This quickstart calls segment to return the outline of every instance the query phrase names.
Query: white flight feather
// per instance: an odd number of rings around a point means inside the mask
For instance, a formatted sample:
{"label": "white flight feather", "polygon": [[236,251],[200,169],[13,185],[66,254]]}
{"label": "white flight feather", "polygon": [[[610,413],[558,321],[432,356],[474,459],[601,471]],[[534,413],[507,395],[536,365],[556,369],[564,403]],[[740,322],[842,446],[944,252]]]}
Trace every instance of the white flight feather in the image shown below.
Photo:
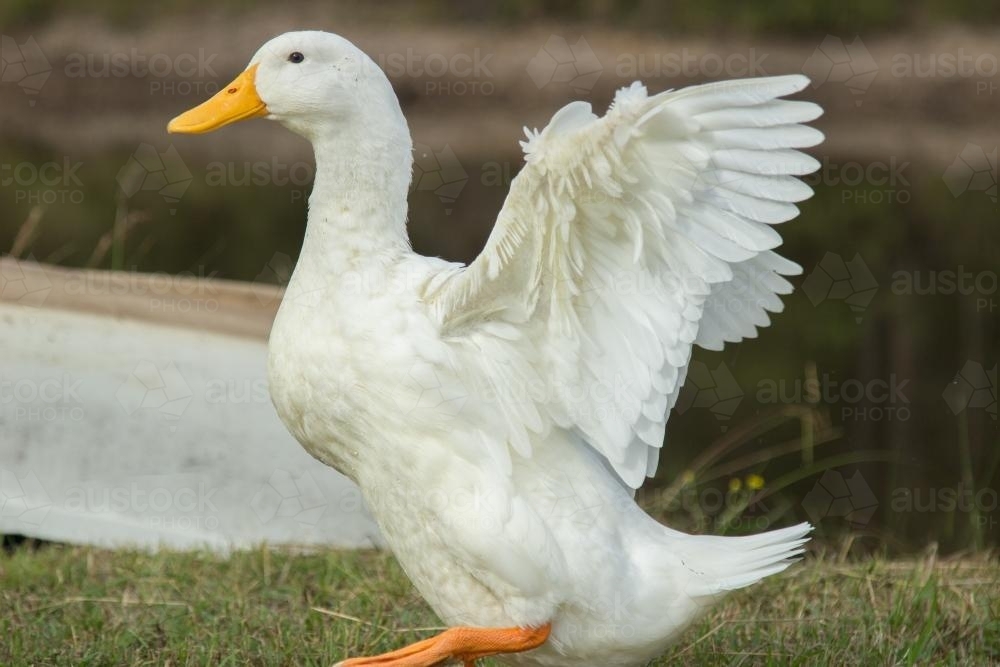
{"label": "white flight feather", "polygon": [[616,474],[633,489],[654,473],[668,415],[681,388],[694,343],[710,349],[753,336],[782,306],[779,296],[792,288],[782,276],[799,273],[799,267],[772,252],[782,240],[772,226],[794,218],[811,189],[795,177],[814,171],[818,162],[797,150],[820,143],[823,134],[805,124],[822,114],[816,104],[779,99],[806,87],[808,79],[795,75],[703,85],[649,96],[639,83],[620,90],[606,116],[597,117],[586,102],[569,103],[541,131],[525,129],[525,166],[515,179],[485,249],[473,263],[430,286],[425,296],[446,335],[463,336],[464,343],[496,350],[497,330],[485,324],[506,321],[520,328],[521,336],[505,335],[504,348],[515,366],[531,365],[546,388],[528,399],[497,399],[508,424],[519,424],[506,438],[519,455],[531,456],[529,438],[522,426],[536,432],[554,425],[573,430],[609,461]]}

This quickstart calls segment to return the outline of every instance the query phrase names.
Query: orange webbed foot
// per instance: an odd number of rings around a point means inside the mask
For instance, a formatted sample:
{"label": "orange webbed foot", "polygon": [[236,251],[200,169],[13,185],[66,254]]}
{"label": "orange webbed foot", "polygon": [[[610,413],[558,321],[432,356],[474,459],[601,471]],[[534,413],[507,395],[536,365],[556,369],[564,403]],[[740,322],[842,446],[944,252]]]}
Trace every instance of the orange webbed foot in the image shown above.
{"label": "orange webbed foot", "polygon": [[522,652],[536,648],[547,640],[551,631],[551,623],[537,628],[481,628],[461,627],[451,628],[436,636],[410,645],[401,649],[373,657],[353,658],[337,663],[334,667],[434,667],[452,661],[461,661],[465,667],[475,667],[476,660],[497,654]]}

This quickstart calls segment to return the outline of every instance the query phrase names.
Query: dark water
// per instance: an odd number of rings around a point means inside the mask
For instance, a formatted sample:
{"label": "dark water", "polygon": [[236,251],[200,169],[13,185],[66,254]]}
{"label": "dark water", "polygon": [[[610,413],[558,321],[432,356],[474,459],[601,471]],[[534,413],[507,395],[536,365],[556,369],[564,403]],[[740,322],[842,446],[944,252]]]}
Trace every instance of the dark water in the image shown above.
{"label": "dark water", "polygon": [[[956,194],[939,167],[826,161],[825,173],[811,178],[817,196],[802,205],[803,217],[784,226],[784,254],[805,267],[785,310],[760,337],[717,353],[697,352],[680,406],[671,420],[658,481],[642,494],[647,504],[679,521],[717,530],[753,530],[785,517],[824,519],[825,531],[854,530],[902,550],[937,539],[947,549],[1000,542],[996,492],[1000,478],[1000,437],[996,421],[1000,248],[1000,221],[995,200],[976,185]],[[302,237],[312,166],[308,160],[277,164],[267,156],[234,163],[181,154],[137,154],[133,145],[94,156],[55,153],[44,146],[7,140],[0,147],[0,248],[9,249],[35,206],[43,209],[40,223],[22,255],[66,265],[183,273],[243,280],[281,280],[284,257],[295,259]],[[421,169],[411,199],[410,231],[417,251],[469,261],[484,242],[520,159],[516,156],[451,156],[433,152],[417,159]],[[688,471],[693,481],[678,497],[663,490]],[[764,478],[764,495],[745,495],[748,474]],[[722,452],[716,461],[701,467],[696,457],[714,445]],[[111,238],[116,223],[127,231],[122,242]],[[694,508],[680,500],[696,493]]]}

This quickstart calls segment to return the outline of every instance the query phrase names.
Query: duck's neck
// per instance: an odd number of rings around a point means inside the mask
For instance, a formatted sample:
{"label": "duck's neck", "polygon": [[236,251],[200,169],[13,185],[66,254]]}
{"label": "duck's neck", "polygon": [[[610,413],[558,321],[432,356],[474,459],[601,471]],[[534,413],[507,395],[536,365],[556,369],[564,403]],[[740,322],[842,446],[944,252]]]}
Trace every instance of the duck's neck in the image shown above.
{"label": "duck's neck", "polygon": [[400,112],[398,119],[378,125],[369,120],[363,130],[355,132],[332,131],[311,136],[316,158],[316,175],[310,199],[307,228],[299,263],[301,270],[319,271],[328,275],[363,268],[374,262],[385,262],[411,251],[406,229],[407,194],[412,164],[412,144],[408,130]]}

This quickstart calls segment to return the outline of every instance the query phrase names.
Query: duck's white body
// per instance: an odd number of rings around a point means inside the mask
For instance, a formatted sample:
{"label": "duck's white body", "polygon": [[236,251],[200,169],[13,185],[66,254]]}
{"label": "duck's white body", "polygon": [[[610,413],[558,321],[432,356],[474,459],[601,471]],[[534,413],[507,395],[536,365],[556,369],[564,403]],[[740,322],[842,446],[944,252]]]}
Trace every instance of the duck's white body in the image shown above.
{"label": "duck's white body", "polygon": [[[798,553],[807,525],[746,538],[691,536],[662,526],[645,514],[602,459],[579,438],[559,428],[531,439],[532,457],[511,456],[508,471],[489,457],[477,441],[489,435],[462,421],[462,413],[497,409],[469,386],[487,386],[486,366],[442,337],[427,306],[413,294],[309,289],[302,291],[311,258],[303,255],[271,333],[271,393],[279,414],[307,451],[356,480],[388,544],[418,590],[446,624],[486,627],[531,626],[553,622],[551,641],[529,653],[497,656],[509,664],[611,667],[643,664],[659,654],[699,611],[726,590],[743,586],[786,567],[788,554]],[[421,284],[445,266],[439,262],[400,256],[374,284]],[[424,421],[438,415],[439,424]]]}
{"label": "duck's white body", "polygon": [[499,656],[519,665],[641,665],[657,655],[714,597],[784,569],[801,550],[808,524],[750,537],[730,538],[686,535],[657,524],[633,502],[634,491],[656,468],[667,416],[680,390],[694,344],[718,350],[723,343],[753,336],[791,287],[782,277],[799,268],[771,251],[781,240],[770,225],[790,219],[810,190],[793,177],[814,170],[816,162],[793,149],[817,144],[822,135],[802,124],[820,115],[815,105],[778,99],[805,87],[804,76],[716,84],[651,96],[639,85],[621,90],[606,117],[598,118],[580,101],[564,107],[542,133],[528,133],[526,166],[515,180],[486,249],[468,268],[412,253],[404,230],[412,146],[407,127],[389,82],[369,58],[340,37],[322,33],[289,33],[267,43],[250,63],[261,101],[252,114],[267,113],[313,141],[318,168],[303,250],[275,322],[270,339],[270,389],[279,415],[308,452],[356,480],[388,543],[419,591],[447,624],[491,628],[552,626],[548,641],[531,652]]}

